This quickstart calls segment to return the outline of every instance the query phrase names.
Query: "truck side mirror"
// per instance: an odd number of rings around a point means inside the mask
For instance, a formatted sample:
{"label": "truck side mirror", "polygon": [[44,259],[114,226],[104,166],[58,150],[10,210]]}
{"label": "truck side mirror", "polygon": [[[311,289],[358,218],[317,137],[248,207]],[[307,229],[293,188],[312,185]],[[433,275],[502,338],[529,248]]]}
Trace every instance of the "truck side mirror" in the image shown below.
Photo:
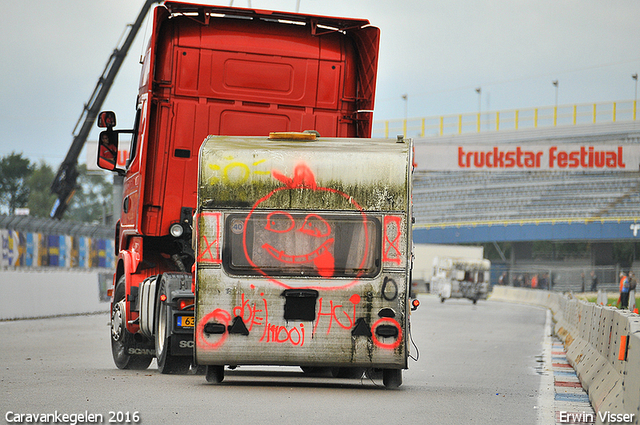
{"label": "truck side mirror", "polygon": [[100,128],[112,128],[116,126],[116,114],[112,111],[104,111],[99,113],[97,121],[97,126]]}
{"label": "truck side mirror", "polygon": [[119,171],[116,169],[118,153],[118,134],[110,129],[101,132],[99,136],[97,164],[100,168],[111,171]]}

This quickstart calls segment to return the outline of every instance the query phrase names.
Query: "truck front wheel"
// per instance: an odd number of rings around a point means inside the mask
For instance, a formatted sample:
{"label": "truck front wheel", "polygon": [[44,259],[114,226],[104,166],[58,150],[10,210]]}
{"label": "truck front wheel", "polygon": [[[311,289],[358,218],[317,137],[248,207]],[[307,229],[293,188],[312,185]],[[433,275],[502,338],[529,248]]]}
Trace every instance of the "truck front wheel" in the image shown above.
{"label": "truck front wheel", "polygon": [[114,362],[119,369],[145,370],[149,366],[154,356],[146,355],[130,355],[128,350],[134,346],[134,337],[126,328],[125,286],[124,275],[118,281],[115,291],[113,305],[111,311],[111,340],[112,354]]}
{"label": "truck front wheel", "polygon": [[171,311],[166,302],[159,301],[162,295],[167,295],[167,289],[163,281],[158,294],[156,307],[155,334],[155,346],[158,369],[162,374],[184,374],[188,373],[191,365],[191,356],[175,356],[171,354],[171,338],[169,330],[171,325],[172,315]]}

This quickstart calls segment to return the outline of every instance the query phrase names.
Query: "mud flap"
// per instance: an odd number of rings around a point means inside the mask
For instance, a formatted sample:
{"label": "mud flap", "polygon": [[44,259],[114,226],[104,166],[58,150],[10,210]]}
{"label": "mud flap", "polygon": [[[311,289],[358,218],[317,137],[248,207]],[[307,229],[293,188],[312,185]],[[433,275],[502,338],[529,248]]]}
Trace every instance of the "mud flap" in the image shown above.
{"label": "mud flap", "polygon": [[130,356],[150,356],[148,355],[155,356],[155,347],[152,341],[137,341],[133,338],[131,338],[131,341],[126,344],[126,354]]}
{"label": "mud flap", "polygon": [[193,334],[179,334],[175,333],[171,335],[171,354],[175,356],[193,356],[193,350],[195,346]]}

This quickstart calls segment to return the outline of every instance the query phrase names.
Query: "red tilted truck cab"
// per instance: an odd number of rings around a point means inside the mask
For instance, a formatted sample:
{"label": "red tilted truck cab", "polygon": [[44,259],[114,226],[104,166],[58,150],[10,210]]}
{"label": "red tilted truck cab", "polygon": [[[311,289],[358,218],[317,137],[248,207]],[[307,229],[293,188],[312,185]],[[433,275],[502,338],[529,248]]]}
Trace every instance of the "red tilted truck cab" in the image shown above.
{"label": "red tilted truck cab", "polygon": [[[123,176],[122,214],[116,228],[116,265],[111,312],[111,338],[114,361],[120,369],[146,369],[155,355],[162,373],[184,373],[193,365],[193,322],[190,318],[178,324],[174,317],[186,318],[194,315],[192,221],[197,205],[198,153],[203,142],[210,135],[245,136],[266,136],[272,132],[298,132],[314,130],[324,137],[369,138],[371,133],[380,31],[365,19],[341,18],[166,1],[153,10],[153,29],[144,58],[137,100],[136,119],[132,130],[115,130],[115,113],[102,112],[98,124],[106,129],[100,136],[98,164]],[[131,134],[130,154],[125,169],[117,169],[113,154],[121,134]],[[246,170],[229,158],[225,168],[220,170],[221,177]]]}

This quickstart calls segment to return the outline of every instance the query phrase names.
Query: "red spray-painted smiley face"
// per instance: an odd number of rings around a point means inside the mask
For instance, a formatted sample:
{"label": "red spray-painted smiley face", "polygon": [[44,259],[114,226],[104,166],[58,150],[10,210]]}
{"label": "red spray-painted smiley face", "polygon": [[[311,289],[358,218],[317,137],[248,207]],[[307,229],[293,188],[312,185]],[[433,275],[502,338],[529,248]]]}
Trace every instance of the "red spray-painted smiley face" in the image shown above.
{"label": "red spray-painted smiley face", "polygon": [[[269,243],[262,244],[262,248],[268,252],[273,258],[283,263],[298,265],[313,263],[319,275],[324,278],[329,278],[334,276],[335,259],[332,252],[332,248],[335,240],[332,236],[332,230],[330,224],[323,218],[316,214],[308,214],[304,219],[302,225],[298,227],[294,218],[291,214],[285,211],[278,211],[270,213],[267,217],[267,222],[265,230],[283,235],[290,235],[292,231],[300,232],[293,237],[300,239],[299,234],[305,235],[308,239],[312,240],[316,239],[319,244],[315,250],[299,253],[287,253],[284,249],[280,250]],[[302,246],[308,246],[310,243],[303,243]]]}
{"label": "red spray-painted smiley face", "polygon": [[[285,242],[281,244],[267,242],[260,246],[275,261],[288,265],[313,265],[317,275],[324,279],[335,277],[335,260],[333,252],[335,241],[334,230],[329,221],[318,214],[312,213],[304,215],[291,213],[280,210],[267,214],[264,230],[273,234],[280,235],[288,240],[297,239],[304,242],[295,244]],[[363,254],[358,269],[363,270],[369,256],[369,233],[367,229],[368,221],[361,206],[350,196],[336,189],[317,186],[315,177],[309,167],[305,163],[296,165],[292,179],[275,170],[271,172],[273,177],[283,183],[283,187],[275,189],[256,202],[246,218],[243,233],[243,247],[245,256],[248,262],[254,269],[272,282],[287,289],[292,288],[291,280],[285,282],[272,276],[255,263],[247,247],[247,232],[248,224],[259,207],[277,193],[288,190],[308,190],[317,192],[330,193],[345,199],[361,214],[364,242]],[[328,281],[326,286],[295,286],[301,288],[330,290],[347,288],[357,282],[362,272],[358,272],[353,280],[339,281],[344,283],[332,286]]]}

